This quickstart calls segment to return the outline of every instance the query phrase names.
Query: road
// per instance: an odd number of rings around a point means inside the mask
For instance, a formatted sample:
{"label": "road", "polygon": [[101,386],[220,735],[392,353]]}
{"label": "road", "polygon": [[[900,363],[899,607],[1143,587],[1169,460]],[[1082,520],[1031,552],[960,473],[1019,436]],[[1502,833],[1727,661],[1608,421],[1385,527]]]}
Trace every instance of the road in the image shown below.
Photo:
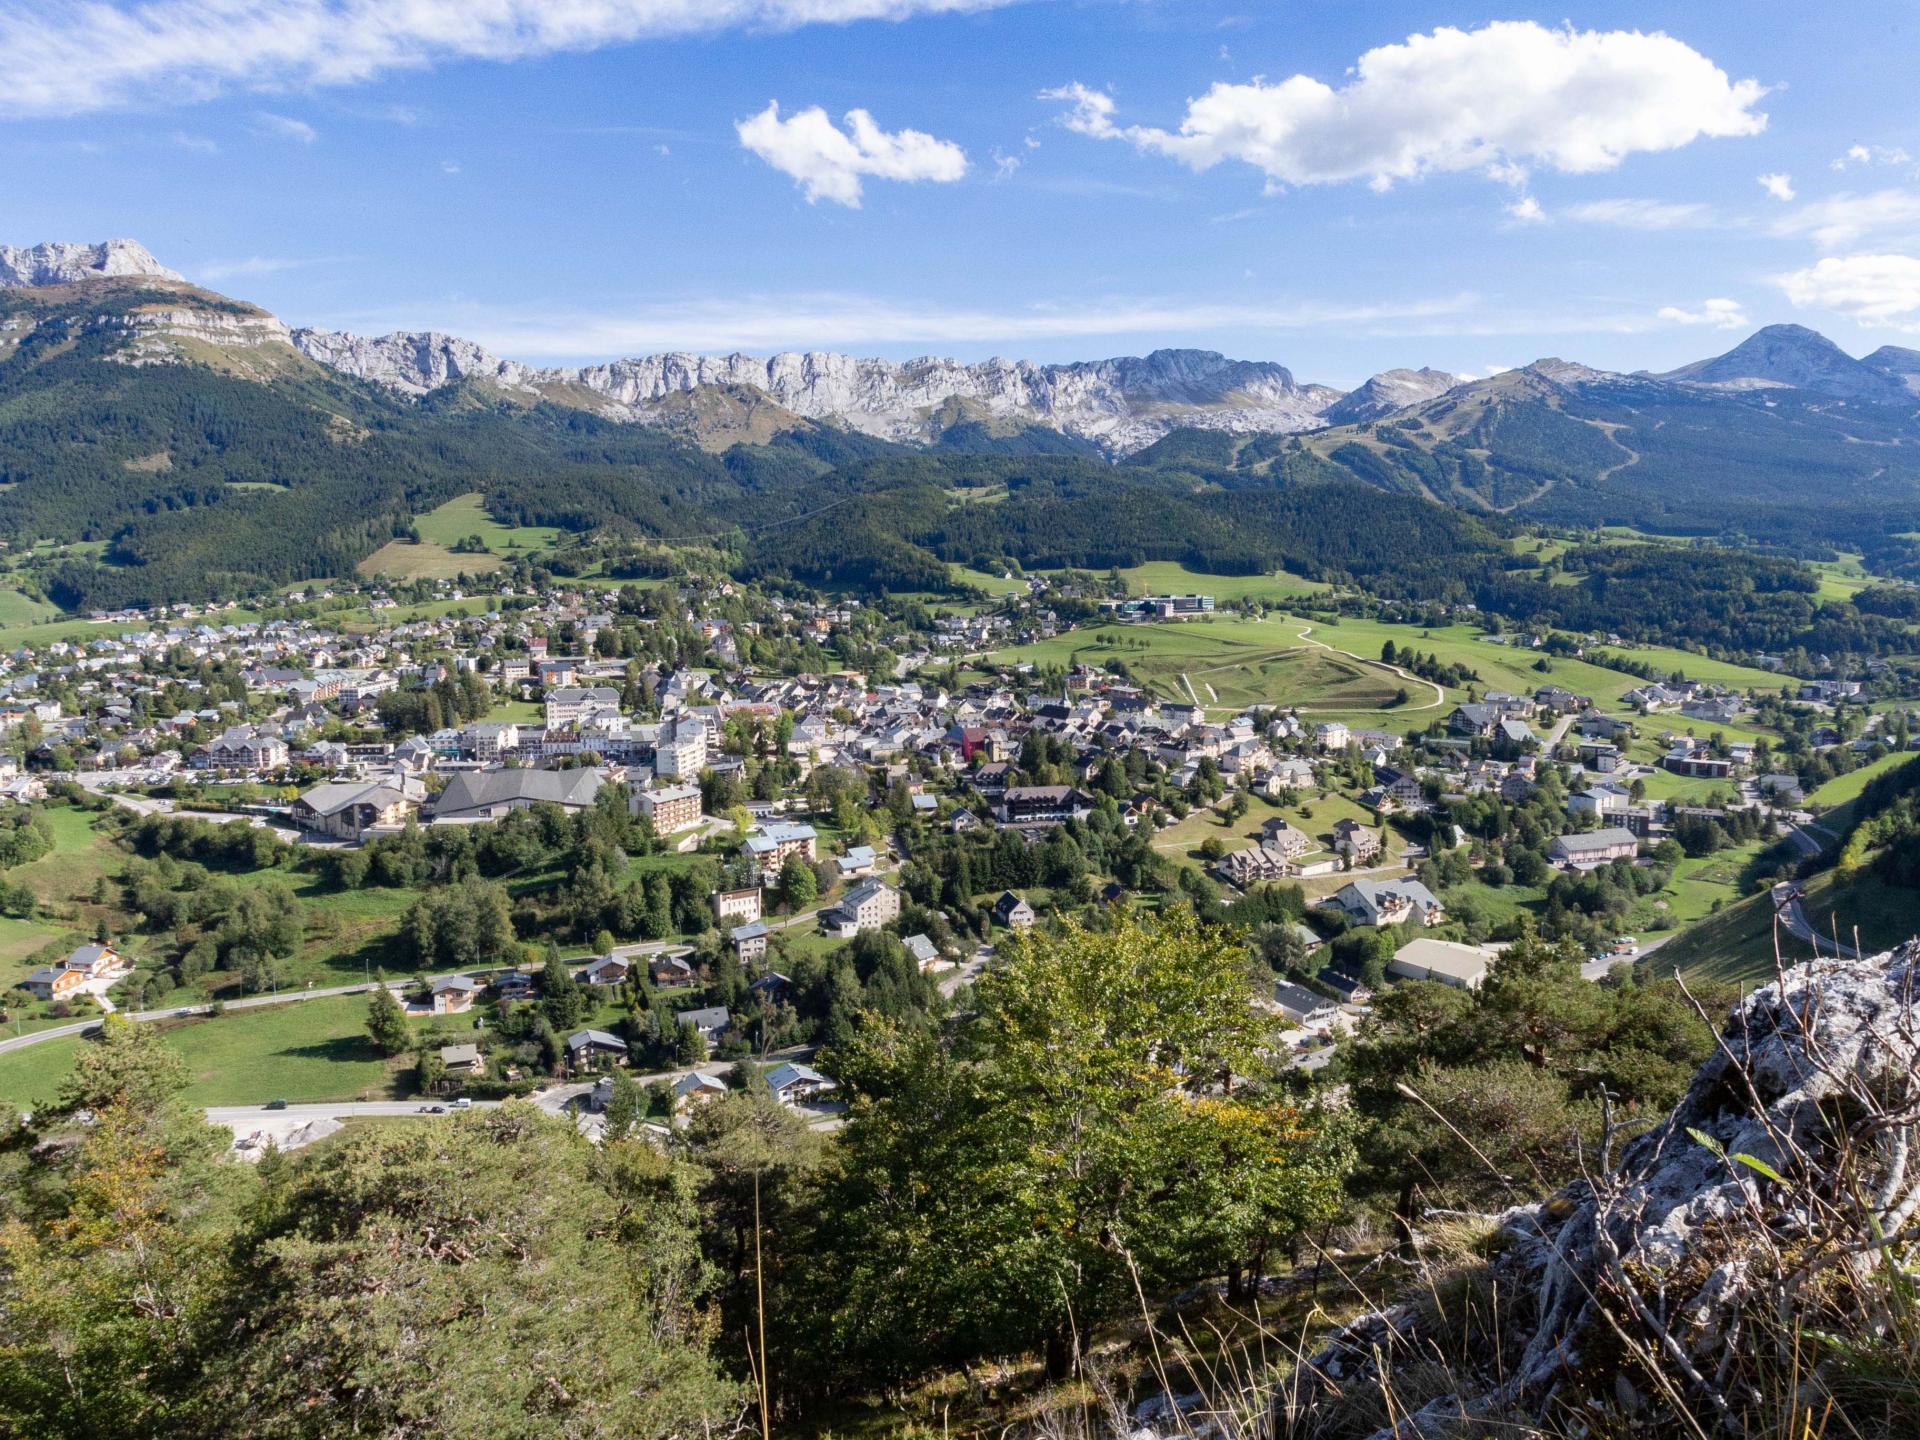
{"label": "road", "polygon": [[1811,945],[1817,958],[1824,949],[1840,958],[1857,959],[1861,956],[1855,947],[1840,943],[1830,936],[1824,936],[1815,930],[1804,914],[1798,892],[1788,882],[1778,882],[1772,888],[1771,897],[1778,918],[1791,935]]}
{"label": "road", "polygon": [[[326,997],[365,993],[375,987],[370,982],[253,996],[224,1002],[225,1010],[230,1011],[301,1002]],[[0,1054],[56,1039],[92,1033],[100,1028],[100,1019],[91,1019],[0,1040]],[[206,1002],[130,1012],[127,1018],[139,1021],[149,1021],[191,1017],[210,1013],[212,1006]],[[388,980],[386,989],[402,994],[412,983],[408,980]],[[429,981],[474,973],[464,971],[429,977]]]}

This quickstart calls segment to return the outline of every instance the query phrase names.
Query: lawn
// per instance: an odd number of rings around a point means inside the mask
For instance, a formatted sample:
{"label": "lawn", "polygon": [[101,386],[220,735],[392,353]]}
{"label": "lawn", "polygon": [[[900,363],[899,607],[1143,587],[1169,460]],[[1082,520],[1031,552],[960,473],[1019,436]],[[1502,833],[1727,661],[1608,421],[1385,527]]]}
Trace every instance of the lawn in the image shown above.
{"label": "lawn", "polygon": [[115,880],[124,868],[125,854],[112,839],[95,828],[93,813],[67,805],[54,803],[43,812],[54,833],[54,849],[46,856],[8,871],[8,879],[32,888],[47,918],[63,922],[62,928],[78,927],[90,930],[98,919],[116,923],[121,915],[111,897],[107,904],[97,904],[91,899],[98,880]]}
{"label": "lawn", "polygon": [[[461,496],[414,518],[419,543],[391,541],[359,564],[361,574],[399,579],[443,579],[490,573],[521,552],[552,550],[557,546],[562,532],[552,527],[515,527],[500,523],[487,514],[478,493]],[[450,547],[471,536],[479,536],[487,553],[455,553]]]}
{"label": "lawn", "polygon": [[59,614],[58,608],[45,601],[33,599],[12,586],[0,586],[0,626],[11,627],[37,624]]}
{"label": "lawn", "polygon": [[1894,753],[1825,783],[1814,790],[1807,798],[1809,807],[1822,818],[1823,824],[1840,834],[1852,824],[1851,806],[1870,782],[1885,773],[1915,759],[1911,754]]}
{"label": "lawn", "polygon": [[[306,1101],[394,1098],[397,1080],[404,1079],[407,1060],[390,1061],[376,1051],[365,1032],[366,998],[356,995],[323,998],[226,1013],[223,1017],[157,1022],[167,1044],[185,1060],[191,1078],[182,1098],[195,1106],[248,1104],[276,1098]],[[26,1105],[48,1100],[70,1067],[79,1045],[93,1042],[78,1038],[65,1038],[0,1055],[0,1099]]]}
{"label": "lawn", "polygon": [[1244,599],[1274,603],[1324,591],[1328,586],[1283,571],[1265,575],[1223,575],[1194,571],[1177,562],[1149,562],[1119,571],[1133,595],[1208,594],[1222,604]]}

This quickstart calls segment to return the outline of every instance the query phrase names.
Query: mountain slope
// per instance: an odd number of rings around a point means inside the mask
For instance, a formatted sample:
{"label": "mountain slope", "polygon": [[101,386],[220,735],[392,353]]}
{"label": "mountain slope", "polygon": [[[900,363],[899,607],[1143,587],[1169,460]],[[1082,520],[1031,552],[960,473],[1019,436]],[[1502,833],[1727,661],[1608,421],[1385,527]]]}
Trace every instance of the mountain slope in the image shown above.
{"label": "mountain slope", "polygon": [[65,242],[48,242],[22,249],[0,245],[0,288],[37,287],[68,284],[95,278],[138,276],[180,282],[184,277],[165,267],[137,241],[121,239],[92,244]]}
{"label": "mountain slope", "polygon": [[1883,370],[1848,355],[1825,336],[1803,326],[1782,324],[1764,327],[1725,354],[1685,366],[1656,377],[1667,381],[1730,389],[1791,388],[1842,400],[1878,404],[1902,404],[1907,398],[1904,385]]}
{"label": "mountain slope", "polygon": [[1438,396],[1460,383],[1459,377],[1429,368],[1417,369],[1392,369],[1373,376],[1328,408],[1321,417],[1328,426],[1336,426],[1363,423]]}

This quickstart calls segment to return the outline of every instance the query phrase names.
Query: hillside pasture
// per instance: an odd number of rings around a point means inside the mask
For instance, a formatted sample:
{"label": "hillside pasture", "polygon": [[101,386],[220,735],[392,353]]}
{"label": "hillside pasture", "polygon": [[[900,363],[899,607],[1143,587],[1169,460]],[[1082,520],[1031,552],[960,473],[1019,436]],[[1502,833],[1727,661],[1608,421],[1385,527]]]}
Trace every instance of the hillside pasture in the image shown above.
{"label": "hillside pasture", "polygon": [[1334,654],[1302,640],[1299,628],[1258,621],[1217,618],[1179,622],[1092,627],[995,654],[996,663],[1067,667],[1078,664],[1100,667],[1117,660],[1146,688],[1163,700],[1198,704],[1217,716],[1256,706],[1371,712],[1389,708],[1405,683],[1379,665]]}

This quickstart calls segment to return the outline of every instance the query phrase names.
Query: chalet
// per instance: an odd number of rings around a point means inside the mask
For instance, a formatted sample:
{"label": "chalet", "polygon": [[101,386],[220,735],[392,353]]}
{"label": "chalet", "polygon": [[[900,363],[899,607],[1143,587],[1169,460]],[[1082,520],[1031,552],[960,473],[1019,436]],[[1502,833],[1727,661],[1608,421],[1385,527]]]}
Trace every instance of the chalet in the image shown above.
{"label": "chalet", "polygon": [[1312,842],[1306,834],[1281,817],[1272,817],[1262,824],[1260,847],[1278,851],[1286,860],[1294,859],[1312,848]]}
{"label": "chalet", "polygon": [[437,1015],[461,1014],[468,1011],[485,986],[466,976],[451,976],[435,980],[431,985],[428,1002],[430,1013]]}
{"label": "chalet", "polygon": [[419,804],[397,785],[385,781],[367,782],[331,782],[318,785],[300,795],[290,808],[291,816],[302,830],[348,841],[360,841],[371,831],[401,829],[416,812]]}
{"label": "chalet", "polygon": [[726,1096],[730,1090],[725,1081],[716,1076],[696,1071],[679,1077],[673,1084],[672,1091],[676,1110],[692,1108]]}
{"label": "chalet", "polygon": [[1446,913],[1440,901],[1421,883],[1415,880],[1396,880],[1384,882],[1362,879],[1350,882],[1334,895],[1332,903],[1344,911],[1355,924],[1374,926],[1398,924],[1413,918],[1428,927],[1443,923]]}
{"label": "chalet", "polygon": [[712,1044],[725,1035],[731,1024],[730,1014],[725,1006],[714,1006],[679,1011],[675,1013],[676,1024],[683,1025],[691,1024],[699,1034],[703,1041]]}
{"label": "chalet", "polygon": [[927,971],[938,967],[942,962],[942,956],[932,940],[923,933],[903,938],[903,944],[911,958],[922,971]]}
{"label": "chalet", "polygon": [[1348,857],[1356,867],[1378,857],[1382,851],[1380,835],[1355,821],[1343,818],[1334,824],[1334,850]]}
{"label": "chalet", "polygon": [[837,1082],[809,1066],[796,1062],[785,1062],[769,1070],[765,1077],[774,1100],[783,1106],[794,1107],[814,1100],[837,1087]]}
{"label": "chalet", "polygon": [[1339,1013],[1338,1004],[1304,987],[1283,981],[1275,981],[1273,993],[1273,1003],[1283,1016],[1297,1025],[1307,1028],[1320,1028],[1330,1023]]}
{"label": "chalet", "polygon": [[469,1043],[440,1047],[438,1054],[444,1071],[450,1076],[471,1076],[483,1073],[485,1066],[484,1056],[478,1045]]}
{"label": "chalet", "polygon": [[580,983],[592,986],[611,986],[623,983],[632,971],[632,963],[624,957],[609,955],[596,958],[578,972],[576,977]]}
{"label": "chalet", "polygon": [[277,770],[287,765],[289,754],[285,741],[278,736],[246,726],[237,726],[227,730],[208,745],[195,752],[192,762],[194,768],[253,773],[263,773]]}
{"label": "chalet", "polygon": [[569,1064],[576,1071],[608,1065],[625,1065],[630,1050],[626,1043],[618,1037],[603,1031],[592,1029],[584,1029],[569,1036],[565,1043]]}
{"label": "chalet", "polygon": [[1495,733],[1503,717],[1498,706],[1484,703],[1465,703],[1456,707],[1446,718],[1447,729],[1454,734],[1477,738],[1491,738]]}
{"label": "chalet", "polygon": [[683,954],[658,954],[647,963],[650,981],[657,986],[677,987],[691,984],[694,977],[693,967]]}
{"label": "chalet", "polygon": [[1036,913],[1027,901],[1012,891],[1005,891],[995,902],[992,913],[997,922],[1009,929],[1025,929],[1033,926],[1037,919]]}

